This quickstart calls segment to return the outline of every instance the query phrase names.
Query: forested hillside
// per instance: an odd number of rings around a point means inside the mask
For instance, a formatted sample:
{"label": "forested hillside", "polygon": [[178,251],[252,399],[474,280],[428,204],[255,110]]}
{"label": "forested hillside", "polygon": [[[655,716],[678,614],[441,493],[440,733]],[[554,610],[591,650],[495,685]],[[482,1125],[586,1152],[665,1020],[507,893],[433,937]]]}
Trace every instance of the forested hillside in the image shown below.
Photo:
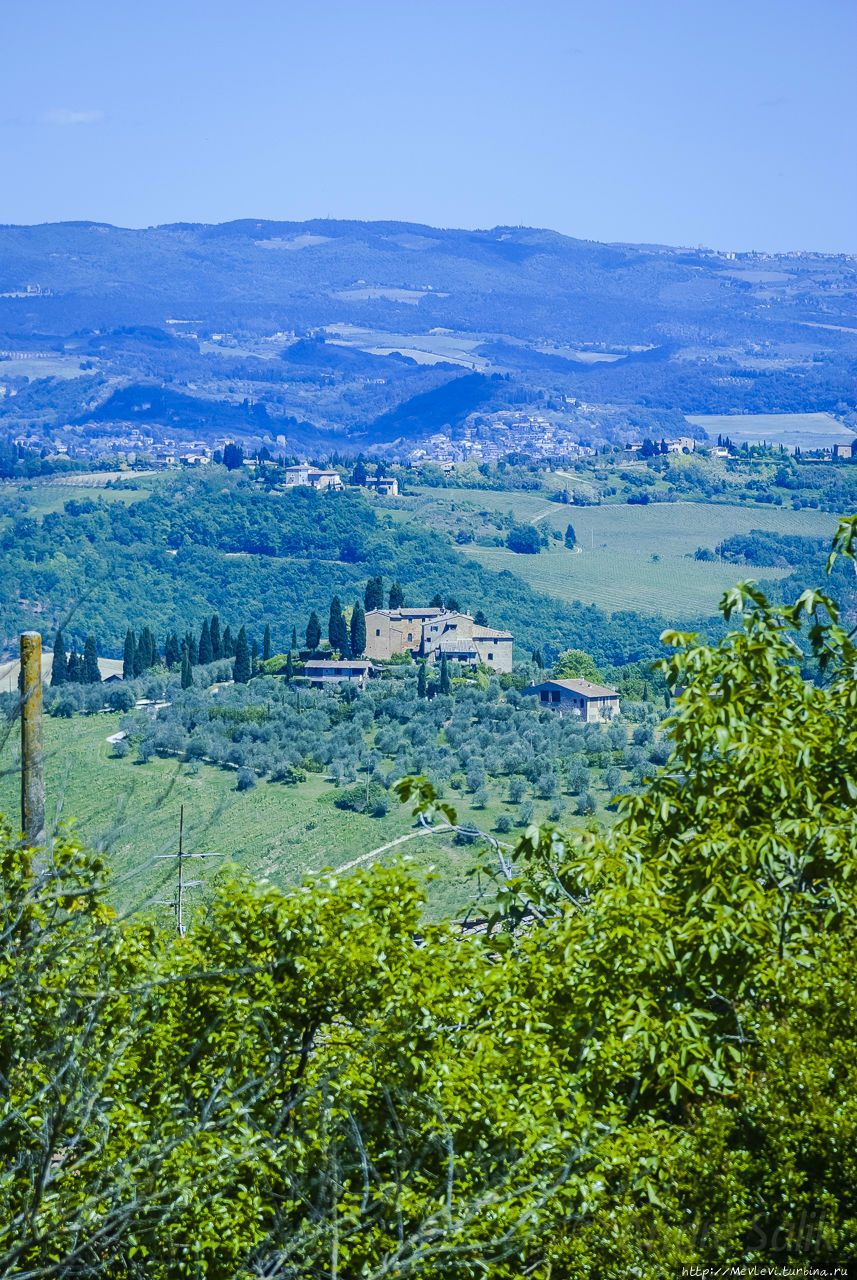
{"label": "forested hillside", "polygon": [[62,511],[13,519],[0,534],[7,584],[0,612],[5,643],[9,645],[18,631],[34,625],[50,636],[60,624],[67,638],[97,636],[103,655],[121,657],[126,629],[154,628],[162,645],[164,632],[193,630],[203,616],[215,613],[261,637],[266,625],[270,626],[275,650],[285,650],[294,626],[302,635],[312,609],[325,615],[335,594],[346,604],[361,596],[367,578],[376,574],[403,583],[408,603],[425,604],[437,593],[454,594],[462,606],[484,611],[491,624],[511,630],[520,649],[583,647],[606,667],[656,656],[663,620],[603,612],[582,603],[568,606],[536,594],[509,572],[493,573],[456,552],[447,538],[416,523],[396,526],[356,490],[326,495],[307,489],[268,494],[248,480],[216,467],[211,475],[179,475],[163,480],[153,495],[132,504],[72,498]]}

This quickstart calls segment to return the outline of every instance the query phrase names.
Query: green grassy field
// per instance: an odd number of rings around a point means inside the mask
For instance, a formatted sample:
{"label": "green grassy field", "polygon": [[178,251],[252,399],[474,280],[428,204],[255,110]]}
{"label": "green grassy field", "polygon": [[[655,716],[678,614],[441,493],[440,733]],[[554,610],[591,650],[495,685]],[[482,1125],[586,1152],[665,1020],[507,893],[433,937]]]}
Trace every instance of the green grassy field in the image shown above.
{"label": "green grassy field", "polygon": [[687,421],[703,428],[713,440],[719,434],[727,436],[735,443],[757,443],[782,444],[791,449],[797,446],[804,450],[829,448],[836,444],[851,444],[856,435],[831,415],[826,413],[786,414],[687,415]]}
{"label": "green grassy field", "polygon": [[643,506],[622,504],[582,507],[552,503],[539,494],[459,489],[422,489],[417,490],[412,515],[437,525],[468,512],[512,513],[516,520],[564,531],[570,521],[574,526],[580,550],[574,553],[555,543],[537,555],[521,555],[502,548],[466,544],[459,549],[494,571],[508,570],[536,589],[566,601],[578,600],[611,611],[626,609],[672,617],[686,617],[715,612],[721,593],[741,577],[778,578],[787,571],[774,568],[743,570],[736,566],[689,559],[699,546],[713,549],[723,538],[755,529],[817,537],[833,537],[836,518],[820,511],[718,503],[653,503]]}
{"label": "green grassy field", "polygon": [[62,511],[66,502],[73,500],[94,500],[117,501],[129,505],[149,498],[154,488],[154,476],[143,476],[139,478],[140,487],[133,489],[109,489],[105,487],[107,479],[114,477],[109,474],[94,473],[93,477],[85,474],[74,478],[80,482],[62,482],[50,483],[28,480],[7,480],[0,483],[0,500],[19,500],[24,503],[28,514],[39,517],[51,512]]}
{"label": "green grassy field", "polygon": [[[134,751],[122,760],[113,756],[107,737],[118,730],[119,714],[101,714],[46,720],[46,773],[49,831],[57,822],[73,818],[82,840],[102,851],[111,870],[113,902],[126,909],[141,909],[171,895],[175,864],[155,858],[176,848],[180,807],[184,806],[186,851],[222,853],[224,858],[197,860],[189,874],[210,884],[225,860],[236,862],[247,874],[293,884],[325,867],[339,868],[416,829],[408,807],[391,798],[391,810],[383,819],[337,809],[333,802],[337,793],[326,777],[311,774],[298,786],[261,781],[250,791],[238,792],[235,771],[205,764],[195,770],[176,758],[154,758],[144,765],[136,762]],[[432,916],[455,914],[473,899],[475,846],[456,844],[447,836],[419,835],[376,859],[388,862],[409,856],[418,874],[426,879]],[[450,791],[447,797],[458,811],[459,821],[492,830],[499,812],[515,813],[515,806],[505,802],[505,791],[495,784],[485,809],[471,807],[467,793]],[[17,827],[20,798],[20,777],[12,738],[0,756],[0,809]],[[572,816],[573,802],[567,798],[566,826],[584,826],[585,819]],[[550,802],[535,800],[535,819],[545,819]],[[609,798],[603,789],[591,788],[601,807]],[[519,831],[499,838],[513,844]],[[600,820],[613,818],[599,807]]]}
{"label": "green grassy field", "polygon": [[789,571],[781,569],[743,570],[734,565],[688,560],[674,556],[656,561],[644,555],[621,556],[600,548],[577,553],[563,549],[534,556],[523,556],[501,548],[467,547],[461,549],[492,571],[507,570],[522,578],[534,589],[567,602],[592,603],[607,611],[632,610],[642,614],[661,614],[668,619],[713,614],[724,591],[741,578],[762,576],[768,579],[784,576]]}

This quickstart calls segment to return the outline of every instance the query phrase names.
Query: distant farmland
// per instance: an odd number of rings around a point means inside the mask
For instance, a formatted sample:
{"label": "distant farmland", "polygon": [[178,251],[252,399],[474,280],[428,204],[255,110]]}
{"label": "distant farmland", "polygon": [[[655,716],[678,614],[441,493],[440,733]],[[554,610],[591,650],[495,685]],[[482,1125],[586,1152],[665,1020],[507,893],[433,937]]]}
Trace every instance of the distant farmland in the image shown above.
{"label": "distant farmland", "polygon": [[835,444],[851,444],[856,435],[831,415],[826,413],[788,414],[687,415],[687,420],[705,430],[712,439],[720,435],[727,436],[736,444],[767,443],[777,445],[781,444],[791,450],[797,447],[806,450],[831,447]]}
{"label": "distant farmland", "polygon": [[[755,529],[814,537],[832,537],[837,519],[820,511],[731,504],[708,504],[685,502],[579,507],[548,502],[543,495],[460,489],[423,490],[419,494],[434,505],[438,524],[453,505],[460,516],[463,510],[513,512],[516,519],[563,531],[571,521],[581,550],[576,553],[556,544],[537,555],[523,555],[501,548],[471,544],[458,548],[491,570],[512,572],[535,589],[565,601],[579,600],[612,611],[626,609],[684,619],[715,612],[721,593],[740,578],[771,579],[781,577],[785,571],[768,567],[751,568],[692,559],[697,547],[713,549],[723,538]],[[423,519],[430,519],[421,502],[414,513]]]}
{"label": "distant farmland", "polygon": [[722,592],[742,578],[777,578],[790,571],[781,569],[751,569],[672,556],[656,561],[644,555],[625,556],[599,548],[578,553],[561,549],[535,556],[519,555],[506,549],[470,547],[462,548],[487,568],[496,571],[509,570],[525,580],[534,589],[567,602],[578,600],[584,604],[594,603],[607,611],[632,610],[644,614],[658,614],[681,620],[715,613]]}

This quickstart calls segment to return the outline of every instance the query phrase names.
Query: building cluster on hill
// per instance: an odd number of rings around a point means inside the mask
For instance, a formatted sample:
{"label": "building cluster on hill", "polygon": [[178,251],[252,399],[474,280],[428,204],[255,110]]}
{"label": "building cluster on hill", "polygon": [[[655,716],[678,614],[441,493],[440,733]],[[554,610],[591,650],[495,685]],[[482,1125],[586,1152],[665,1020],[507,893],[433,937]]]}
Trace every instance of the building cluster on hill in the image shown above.
{"label": "building cluster on hill", "polygon": [[577,421],[565,423],[551,420],[538,413],[511,411],[479,416],[478,420],[466,424],[454,438],[443,431],[434,433],[407,453],[407,462],[413,466],[433,461],[449,472],[456,463],[474,459],[478,462],[497,461],[511,453],[525,452],[533,459],[561,454],[572,457],[592,455],[595,451],[591,446],[580,443],[580,425]]}
{"label": "building cluster on hill", "polygon": [[366,613],[366,656],[371,659],[389,660],[396,654],[409,654],[438,663],[444,658],[472,668],[482,663],[500,673],[512,671],[513,661],[513,637],[510,632],[495,629],[479,623],[469,613],[437,607],[400,608],[374,609]]}
{"label": "building cluster on hill", "polygon": [[[286,487],[307,486],[319,491],[337,491],[345,488],[340,472],[332,468],[313,466],[305,461],[285,468],[285,483]],[[352,486],[369,488],[382,495],[394,496],[398,495],[398,482],[396,478],[379,473],[370,477],[360,459],[354,467],[350,480]]]}

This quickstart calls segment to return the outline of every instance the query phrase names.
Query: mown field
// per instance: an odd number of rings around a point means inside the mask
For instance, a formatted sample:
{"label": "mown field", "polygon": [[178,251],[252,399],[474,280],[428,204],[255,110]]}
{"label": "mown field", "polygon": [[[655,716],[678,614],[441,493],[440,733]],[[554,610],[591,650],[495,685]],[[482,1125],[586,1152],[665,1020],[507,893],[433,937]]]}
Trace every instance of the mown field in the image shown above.
{"label": "mown field", "polygon": [[687,421],[703,428],[713,440],[719,435],[728,436],[735,444],[756,444],[765,442],[776,445],[782,444],[792,450],[797,446],[803,450],[829,448],[836,444],[851,444],[856,434],[828,413],[795,413],[786,414],[688,415]]}
{"label": "mown field", "polygon": [[774,579],[786,572],[772,567],[749,570],[691,558],[698,547],[714,548],[723,538],[755,529],[817,537],[833,536],[835,517],[819,511],[718,503],[652,503],[643,506],[622,504],[580,507],[546,501],[543,495],[478,490],[425,488],[417,490],[412,513],[425,522],[442,524],[445,516],[460,518],[468,512],[511,513],[516,520],[564,531],[570,521],[577,535],[579,551],[569,551],[557,542],[537,555],[518,554],[503,548],[466,544],[459,548],[493,571],[510,571],[534,588],[565,601],[593,603],[608,611],[627,609],[682,618],[715,612],[721,593],[741,577]]}
{"label": "mown field", "polygon": [[[220,853],[225,857],[192,862],[188,876],[209,882],[228,859],[253,876],[264,876],[282,884],[295,883],[325,867],[341,867],[416,829],[409,809],[391,796],[390,812],[381,819],[335,808],[336,790],[324,775],[311,774],[298,786],[262,781],[250,791],[237,791],[235,770],[208,765],[190,766],[175,758],[153,758],[145,764],[137,763],[135,752],[117,759],[106,737],[117,732],[121,716],[110,712],[46,721],[46,771],[49,831],[59,822],[74,818],[81,839],[102,851],[111,871],[114,903],[126,909],[140,909],[172,894],[174,864],[155,857],[176,849],[180,808],[184,806],[186,851]],[[455,842],[450,837],[421,835],[380,856],[387,861],[408,856],[426,881],[431,915],[453,914],[466,908],[472,899],[475,882],[471,874],[477,846]],[[447,798],[456,808],[461,822],[492,830],[499,812],[515,813],[515,806],[505,802],[505,791],[490,785],[486,808],[473,808],[466,792],[449,791]],[[11,735],[0,756],[0,810],[18,827],[21,786],[15,737]],[[613,819],[602,807],[609,799],[603,787],[591,786],[601,821]],[[574,816],[570,799],[564,826],[584,826],[586,819]],[[535,799],[534,820],[544,820],[550,803]],[[513,844],[520,832],[515,831],[499,838]]]}
{"label": "mown field", "polygon": [[36,480],[5,480],[0,483],[0,524],[9,519],[13,508],[16,517],[25,513],[35,517],[41,517],[51,512],[62,511],[66,502],[89,500],[117,501],[129,505],[149,498],[155,486],[155,475],[144,474],[133,478],[140,487],[132,489],[106,488],[107,481],[121,474],[115,473],[69,474],[68,478],[48,481]]}
{"label": "mown field", "polygon": [[643,554],[622,555],[598,547],[577,553],[563,549],[525,557],[505,549],[469,546],[462,549],[491,571],[512,571],[536,590],[553,596],[565,602],[579,601],[584,604],[594,604],[608,611],[627,610],[679,619],[713,614],[724,591],[741,578],[754,577],[777,578],[789,572],[783,569],[743,570],[733,565],[689,560],[673,556],[655,561]]}

